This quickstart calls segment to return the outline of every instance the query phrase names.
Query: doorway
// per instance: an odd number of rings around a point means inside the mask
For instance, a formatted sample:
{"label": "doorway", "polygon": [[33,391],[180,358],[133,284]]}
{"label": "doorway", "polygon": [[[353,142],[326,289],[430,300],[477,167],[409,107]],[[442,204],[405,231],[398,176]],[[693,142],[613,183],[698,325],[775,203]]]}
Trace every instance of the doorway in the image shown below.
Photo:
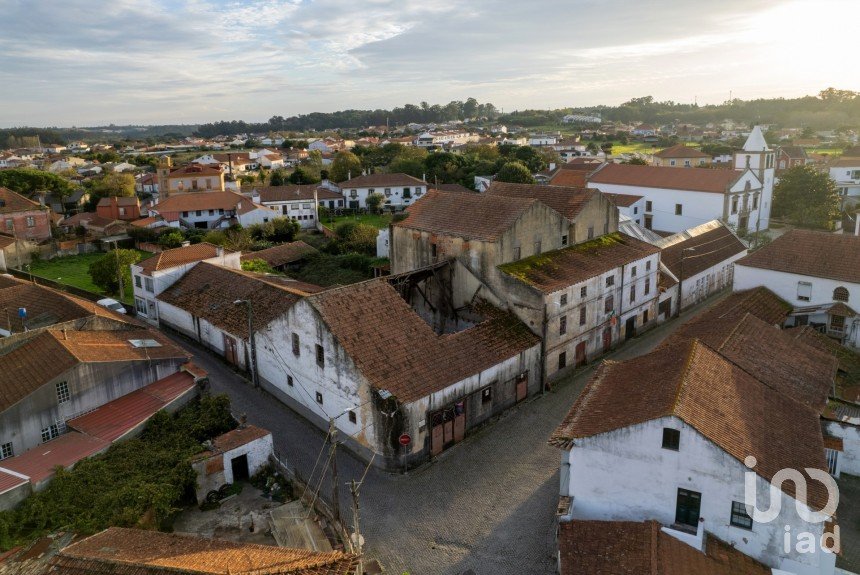
{"label": "doorway", "polygon": [[628,340],[632,338],[636,335],[636,315],[630,317],[626,320],[625,327],[625,340]]}
{"label": "doorway", "polygon": [[701,502],[701,493],[679,488],[677,496],[676,516],[675,521],[677,525],[697,530],[699,521]]}
{"label": "doorway", "polygon": [[235,366],[237,363],[237,344],[235,339],[225,333],[223,334],[224,350],[224,356],[227,361]]}
{"label": "doorway", "polygon": [[602,337],[603,353],[610,351],[612,340],[612,331],[611,327],[606,327],[603,331]]}
{"label": "doorway", "polygon": [[584,365],[586,362],[586,342],[583,341],[577,344],[575,348],[575,365],[578,366]]}
{"label": "doorway", "polygon": [[233,478],[233,482],[248,480],[250,477],[247,454],[231,459],[231,467]]}

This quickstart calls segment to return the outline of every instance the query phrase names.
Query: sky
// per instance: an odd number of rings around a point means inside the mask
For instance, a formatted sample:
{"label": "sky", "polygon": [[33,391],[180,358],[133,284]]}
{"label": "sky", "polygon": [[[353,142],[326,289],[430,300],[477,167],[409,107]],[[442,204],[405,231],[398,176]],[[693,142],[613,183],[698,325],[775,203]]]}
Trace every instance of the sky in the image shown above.
{"label": "sky", "polygon": [[0,0],[0,126],[86,126],[114,124],[192,124],[224,120],[264,121],[271,117],[351,109],[389,108],[424,101],[441,104],[472,97],[505,110],[610,105],[645,95],[678,102],[719,103],[730,98],[793,97],[816,93],[829,86],[860,91],[860,58],[856,57],[856,26],[860,18],[860,2],[853,0],[525,0],[107,0]]}

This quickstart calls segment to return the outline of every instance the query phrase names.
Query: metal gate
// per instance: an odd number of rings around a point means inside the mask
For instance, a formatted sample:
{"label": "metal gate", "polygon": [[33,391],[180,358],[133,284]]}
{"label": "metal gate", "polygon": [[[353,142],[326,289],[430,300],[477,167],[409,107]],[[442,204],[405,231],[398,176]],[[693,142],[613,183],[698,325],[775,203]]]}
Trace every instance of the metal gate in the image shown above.
{"label": "metal gate", "polygon": [[461,441],[465,438],[466,418],[466,405],[465,400],[460,400],[452,406],[433,413],[430,417],[431,425],[431,455],[437,455],[444,450]]}

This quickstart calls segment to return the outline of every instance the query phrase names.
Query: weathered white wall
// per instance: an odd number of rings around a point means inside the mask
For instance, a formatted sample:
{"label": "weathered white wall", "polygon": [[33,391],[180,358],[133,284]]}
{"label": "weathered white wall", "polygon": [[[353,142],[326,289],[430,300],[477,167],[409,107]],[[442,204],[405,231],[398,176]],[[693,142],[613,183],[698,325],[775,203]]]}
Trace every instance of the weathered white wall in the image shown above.
{"label": "weathered white wall", "polygon": [[683,280],[682,285],[683,294],[681,308],[685,309],[702,301],[711,295],[725,288],[731,287],[733,283],[734,262],[746,255],[746,250],[728,258],[719,263]]}
{"label": "weathered white wall", "polygon": [[854,475],[860,476],[860,422],[854,424],[822,420],[825,430],[828,435],[842,439],[843,443],[843,452],[839,454],[840,468],[842,472]]}
{"label": "weathered white wall", "polygon": [[[652,211],[642,214],[642,226],[645,222],[644,215],[648,214],[652,215],[652,229],[670,232],[679,232],[716,219],[722,219],[724,214],[724,194],[704,192],[697,192],[602,183],[591,184],[603,193],[630,194],[644,196],[645,200],[652,202]],[[682,216],[675,215],[675,204],[682,204]]]}
{"label": "weathered white wall", "polygon": [[[826,565],[832,560],[821,554],[784,553],[785,526],[790,526],[793,537],[802,532],[811,532],[820,541],[824,525],[806,523],[797,515],[794,499],[782,492],[782,507],[778,518],[769,524],[754,523],[751,531],[730,525],[732,501],[744,502],[744,473],[749,470],[739,461],[725,452],[678,418],[666,417],[611,432],[579,440],[569,454],[569,490],[561,494],[573,497],[573,519],[656,521],[668,526],[674,524],[678,489],[683,488],[701,493],[701,516],[704,529],[749,555],[773,567],[782,567],[799,574],[827,573]],[[680,449],[676,451],[661,448],[664,426],[680,430]],[[759,476],[757,482],[757,500],[759,509],[768,509],[771,485]]]}

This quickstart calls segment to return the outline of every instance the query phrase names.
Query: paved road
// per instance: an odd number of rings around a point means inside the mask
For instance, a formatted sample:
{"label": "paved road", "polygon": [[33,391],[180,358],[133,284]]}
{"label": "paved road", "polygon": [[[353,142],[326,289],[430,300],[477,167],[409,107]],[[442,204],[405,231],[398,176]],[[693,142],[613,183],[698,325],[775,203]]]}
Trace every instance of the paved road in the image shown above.
{"label": "paved road", "polygon": [[[378,559],[389,573],[417,575],[460,574],[470,569],[477,575],[555,574],[554,514],[558,498],[558,470],[561,452],[546,443],[550,434],[570,408],[595,367],[590,365],[557,386],[553,391],[512,408],[492,425],[486,426],[434,462],[404,476],[395,476],[371,468],[361,491],[361,526],[366,542],[366,557]],[[197,363],[209,372],[213,392],[230,394],[234,412],[246,412],[249,422],[273,431],[276,450],[308,478],[325,440],[323,433],[267,394],[254,389],[219,360],[182,339],[184,345],[195,352]],[[676,319],[641,335],[611,355],[612,359],[627,359],[648,352],[682,323]],[[342,449],[337,459],[341,481],[358,480],[366,466]],[[344,486],[340,496],[346,520],[351,520],[349,493]],[[330,494],[330,487],[324,481],[321,493]],[[698,312],[700,308],[684,313],[685,317]]]}

